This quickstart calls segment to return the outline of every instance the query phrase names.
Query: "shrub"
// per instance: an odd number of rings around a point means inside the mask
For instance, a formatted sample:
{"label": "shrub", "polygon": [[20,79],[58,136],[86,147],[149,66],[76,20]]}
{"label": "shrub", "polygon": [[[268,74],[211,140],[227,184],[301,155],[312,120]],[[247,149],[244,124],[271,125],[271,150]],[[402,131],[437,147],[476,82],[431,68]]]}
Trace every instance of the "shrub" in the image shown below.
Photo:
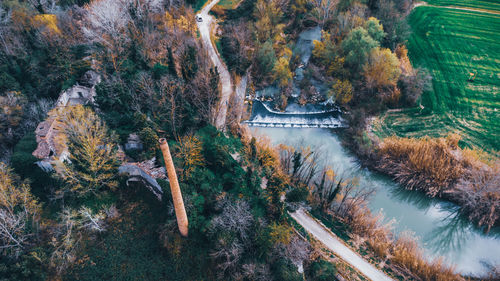
{"label": "shrub", "polygon": [[327,281],[336,280],[335,275],[337,274],[337,270],[335,266],[331,263],[322,259],[320,259],[311,263],[307,270],[307,273],[309,277],[308,279],[310,280],[323,281]]}

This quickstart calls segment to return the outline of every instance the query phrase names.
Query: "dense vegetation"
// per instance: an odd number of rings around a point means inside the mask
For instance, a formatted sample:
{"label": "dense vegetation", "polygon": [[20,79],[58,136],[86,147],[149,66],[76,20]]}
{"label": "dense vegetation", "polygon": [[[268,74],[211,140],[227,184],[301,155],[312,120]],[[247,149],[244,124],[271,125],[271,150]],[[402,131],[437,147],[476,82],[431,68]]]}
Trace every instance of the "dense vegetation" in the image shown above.
{"label": "dense vegetation", "polygon": [[[274,148],[267,140],[252,138],[246,129],[233,121],[225,133],[213,127],[219,101],[220,77],[198,39],[195,14],[206,2],[198,0],[7,0],[0,3],[0,280],[335,280],[339,276],[360,281],[364,278],[313,242],[290,219],[286,211],[309,205],[319,216],[340,223],[340,236],[355,241],[357,236],[365,239],[355,246],[390,275],[400,279],[453,280],[462,279],[440,261],[427,262],[412,237],[396,237],[365,208],[372,191],[357,189],[356,180],[337,173],[321,163],[320,151],[282,145]],[[439,38],[448,35],[416,28],[406,49],[409,28],[407,18],[413,1],[222,0],[212,11],[223,23],[215,41],[235,81],[249,73],[250,92],[272,85],[278,89],[272,100],[276,108],[284,109],[290,100],[303,104],[331,99],[345,109],[350,126],[344,135],[356,152],[375,164],[412,189],[420,189],[432,196],[445,194],[462,205],[463,213],[489,230],[500,218],[497,193],[498,169],[474,150],[460,148],[458,138],[413,140],[394,137],[379,142],[365,131],[367,116],[396,107],[424,105],[426,110],[449,118],[448,110],[453,107],[458,117],[473,115],[461,94],[445,87],[457,84],[451,70],[441,69],[438,60],[453,61],[443,54],[426,55],[430,48],[424,37],[435,36],[445,50],[451,43]],[[189,237],[182,237],[178,232],[168,181],[157,179],[164,193],[161,201],[140,184],[130,183],[117,169],[123,163],[149,160],[157,168],[164,165],[157,141],[159,137],[168,138],[189,220]],[[473,82],[482,90],[461,87],[476,94],[475,102],[491,121],[473,120],[482,126],[464,138],[465,145],[476,145],[472,136],[495,148],[495,99],[485,96],[495,69],[493,53],[479,71],[487,71]],[[33,164],[38,160],[32,154],[41,138],[32,132],[48,115],[57,117],[57,144],[68,150],[68,158],[53,156],[52,171],[46,172]],[[101,75],[94,102],[53,108],[60,93],[76,84],[89,86],[85,76],[90,69]],[[311,62],[303,66],[296,43],[300,31],[317,26],[321,27],[322,39],[314,42]],[[454,19],[454,30],[459,31],[473,23],[471,14],[450,10],[447,16]],[[432,14],[434,8],[424,7],[412,14],[410,21],[413,27]],[[304,79],[299,83],[299,98],[293,98],[295,69],[304,66]],[[410,58],[430,70],[434,78],[434,93],[441,99],[433,99],[428,89],[430,78],[427,69],[411,66]],[[122,149],[134,135],[141,140],[142,149]],[[481,35],[487,48],[495,48],[495,33]],[[320,80],[328,90],[322,96],[311,82]],[[227,119],[240,114],[241,106],[230,106]],[[488,14],[489,23],[481,26],[494,31],[496,18]],[[455,24],[458,16],[467,18],[463,25]]]}
{"label": "dense vegetation", "polygon": [[[290,188],[288,176],[280,171],[276,154],[245,137],[240,139],[230,134],[225,135],[209,125],[213,123],[219,87],[218,75],[196,39],[194,11],[182,1],[154,1],[98,0],[92,1],[6,1],[1,3],[1,90],[2,160],[10,164],[14,170],[4,163],[0,164],[0,239],[1,243],[0,274],[2,280],[101,280],[105,279],[122,280],[300,280],[332,277],[336,272],[335,265],[323,262],[321,254],[311,255],[310,243],[297,235],[287,221],[281,196]],[[163,162],[157,143],[159,135],[169,138],[190,222],[189,238],[183,238],[178,234],[167,181],[158,180],[164,191],[163,201],[158,201],[144,186],[127,184],[116,168],[124,161],[140,161],[157,156],[156,165],[161,166]],[[37,159],[31,155],[36,146],[33,130],[50,109],[50,116],[57,116],[59,136],[54,140],[69,151],[68,161],[54,158],[54,172],[46,173],[33,164]],[[77,82],[86,85],[80,78],[89,68],[99,72],[102,81],[96,86],[96,103],[51,109],[59,93]],[[138,134],[143,145],[143,151],[121,151],[118,147],[124,144],[131,133]],[[297,271],[298,266],[305,268],[305,276]],[[268,180],[263,190],[261,181],[262,177]]]}

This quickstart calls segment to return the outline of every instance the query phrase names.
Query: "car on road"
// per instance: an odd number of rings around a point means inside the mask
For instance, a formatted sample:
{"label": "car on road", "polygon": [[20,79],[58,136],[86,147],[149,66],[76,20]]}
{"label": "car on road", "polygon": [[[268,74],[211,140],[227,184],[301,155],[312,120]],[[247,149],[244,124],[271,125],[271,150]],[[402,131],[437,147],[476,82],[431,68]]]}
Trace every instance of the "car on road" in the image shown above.
{"label": "car on road", "polygon": [[203,19],[200,15],[196,15],[196,21],[198,22],[202,22],[203,20]]}

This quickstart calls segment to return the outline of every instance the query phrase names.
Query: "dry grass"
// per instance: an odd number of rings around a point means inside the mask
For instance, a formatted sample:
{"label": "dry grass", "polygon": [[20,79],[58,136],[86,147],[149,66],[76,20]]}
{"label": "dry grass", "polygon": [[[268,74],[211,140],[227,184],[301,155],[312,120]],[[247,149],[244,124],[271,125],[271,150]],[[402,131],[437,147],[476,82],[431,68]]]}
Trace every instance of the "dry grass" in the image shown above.
{"label": "dry grass", "polygon": [[422,252],[414,238],[409,234],[403,234],[396,240],[392,249],[392,253],[391,261],[399,265],[401,270],[409,271],[417,276],[422,280],[438,280],[447,281],[464,280],[463,278],[454,272],[454,268],[444,264],[441,257],[430,262],[425,259]]}
{"label": "dry grass", "polygon": [[458,142],[459,138],[455,135],[451,135],[446,138],[440,138],[432,139],[427,137],[419,139],[392,137],[387,138],[381,143],[379,152],[382,157],[379,163],[378,167],[393,176],[399,182],[404,185],[409,189],[420,189],[424,191],[429,195],[433,197],[437,195],[444,190],[448,189],[460,179],[462,175],[469,165],[466,161],[462,161],[456,156],[460,151],[458,147]]}
{"label": "dry grass", "polygon": [[461,208],[461,212],[478,225],[485,227],[486,233],[494,226],[498,224],[500,217],[500,175],[500,162],[480,151],[469,149],[463,149],[458,146],[460,136],[453,134],[445,138],[431,138],[427,137],[419,139],[392,137],[386,138],[379,146],[380,161],[377,165],[378,169],[392,176],[407,189],[421,190],[431,197],[438,196],[448,199],[458,204]]}
{"label": "dry grass", "polygon": [[441,280],[445,281],[452,280],[464,280],[464,278],[454,272],[454,268],[444,264],[442,259],[437,259],[430,261],[424,257],[422,250],[419,247],[416,239],[409,233],[405,233],[396,239],[391,230],[392,221],[386,224],[380,224],[383,220],[382,214],[374,217],[366,207],[357,205],[351,207],[347,215],[343,218],[345,222],[351,226],[352,236],[359,236],[365,241],[368,248],[373,254],[382,260],[384,265],[389,268],[395,273],[405,278],[405,280]]}

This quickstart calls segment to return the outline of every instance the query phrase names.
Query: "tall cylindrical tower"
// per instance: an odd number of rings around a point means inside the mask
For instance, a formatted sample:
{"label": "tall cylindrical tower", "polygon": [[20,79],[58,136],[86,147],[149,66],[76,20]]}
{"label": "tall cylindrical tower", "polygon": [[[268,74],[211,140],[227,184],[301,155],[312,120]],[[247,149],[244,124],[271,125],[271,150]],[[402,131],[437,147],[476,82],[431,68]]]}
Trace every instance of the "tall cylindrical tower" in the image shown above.
{"label": "tall cylindrical tower", "polygon": [[172,197],[174,205],[176,217],[177,219],[179,230],[182,236],[187,237],[188,235],[188,220],[183,201],[182,195],[178,181],[168,144],[165,138],[160,138],[159,141],[162,152],[164,159],[168,177],[169,179]]}

